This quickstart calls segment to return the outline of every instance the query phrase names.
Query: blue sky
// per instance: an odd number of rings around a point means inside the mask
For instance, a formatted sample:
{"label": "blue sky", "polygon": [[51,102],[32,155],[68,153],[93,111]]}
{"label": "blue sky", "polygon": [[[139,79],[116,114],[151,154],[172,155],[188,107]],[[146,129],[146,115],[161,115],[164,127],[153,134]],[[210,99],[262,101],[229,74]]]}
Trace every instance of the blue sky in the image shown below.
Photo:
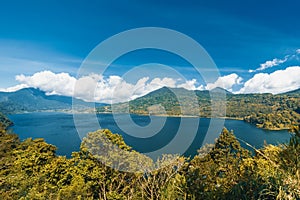
{"label": "blue sky", "polygon": [[[222,76],[227,76],[235,74],[242,79],[241,84],[237,84],[230,90],[237,91],[244,87],[246,82],[254,78],[255,74],[265,73],[272,78],[271,74],[279,70],[284,70],[292,66],[299,66],[299,55],[296,51],[300,48],[300,2],[296,0],[278,1],[218,1],[214,0],[208,1],[130,1],[47,1],[13,1],[1,1],[0,10],[0,71],[1,75],[0,88],[5,88],[24,83],[15,79],[16,75],[32,76],[36,73],[47,70],[57,74],[64,72],[75,77],[82,61],[97,44],[111,36],[129,29],[143,27],[160,27],[172,29],[183,33],[194,39],[202,45],[214,60],[219,69]],[[193,73],[189,73],[187,64],[175,56],[155,51],[133,53],[116,60],[115,65],[123,68],[112,67],[108,75],[116,75],[120,76],[134,65],[153,62],[172,66],[176,69],[181,69],[188,79],[193,79]],[[249,73],[250,69],[255,70],[268,61],[274,61],[267,68]],[[297,84],[290,88],[299,87],[296,79]],[[261,92],[267,91],[265,87]]]}

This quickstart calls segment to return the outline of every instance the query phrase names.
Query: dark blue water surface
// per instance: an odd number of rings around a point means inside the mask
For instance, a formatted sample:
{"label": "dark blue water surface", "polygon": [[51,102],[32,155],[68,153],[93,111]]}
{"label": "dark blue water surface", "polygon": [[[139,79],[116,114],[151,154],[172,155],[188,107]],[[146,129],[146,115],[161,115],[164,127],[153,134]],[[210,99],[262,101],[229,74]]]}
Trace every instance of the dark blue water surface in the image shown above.
{"label": "dark blue water surface", "polygon": [[[55,145],[58,149],[57,154],[70,157],[71,153],[79,150],[81,140],[77,132],[74,122],[72,114],[47,112],[43,113],[31,113],[10,115],[9,118],[14,122],[13,131],[18,134],[21,140],[28,138],[44,138],[46,142]],[[101,114],[97,116],[101,128],[105,128],[109,129],[114,133],[118,133],[122,135],[126,143],[131,146],[136,150],[143,153],[154,151],[163,147],[175,138],[182,120],[181,118],[173,117],[168,117],[162,129],[156,134],[150,137],[143,138],[141,137],[135,137],[120,129],[116,122],[112,114]],[[245,141],[256,148],[262,147],[265,141],[269,144],[275,144],[287,142],[290,137],[289,131],[271,131],[260,129],[243,121],[233,120],[225,120],[225,127],[230,130],[233,130],[235,135],[240,141],[242,146],[249,149],[249,146],[241,141]],[[210,119],[204,118],[200,118],[199,125],[195,137],[183,155],[189,156],[193,156],[201,146],[210,123]],[[99,125],[92,122],[93,115],[89,114],[80,114],[80,126],[86,133],[97,130]],[[148,126],[151,121],[148,116],[131,115],[132,120],[138,125],[142,127]],[[193,130],[195,118],[184,118],[186,126],[184,130],[188,136]],[[129,130],[135,131],[136,127],[126,121],[122,121],[124,115],[120,115],[115,116],[120,120],[119,124]],[[187,143],[182,139],[175,144],[179,147]],[[154,120],[160,120],[160,117],[154,117]],[[147,132],[140,132],[141,136]]]}

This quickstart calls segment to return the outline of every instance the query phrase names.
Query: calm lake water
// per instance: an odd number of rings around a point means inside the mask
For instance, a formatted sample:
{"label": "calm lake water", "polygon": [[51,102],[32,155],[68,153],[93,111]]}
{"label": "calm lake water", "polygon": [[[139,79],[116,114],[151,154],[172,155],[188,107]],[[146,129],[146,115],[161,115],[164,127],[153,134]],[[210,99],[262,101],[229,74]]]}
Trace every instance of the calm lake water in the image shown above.
{"label": "calm lake water", "polygon": [[[13,131],[18,134],[21,140],[28,138],[44,138],[46,142],[55,145],[58,149],[57,154],[70,157],[71,153],[79,150],[81,140],[77,132],[74,122],[72,114],[60,113],[52,113],[31,113],[10,115],[9,118],[14,122]],[[175,138],[181,122],[181,118],[171,117],[166,118],[166,122],[161,130],[156,134],[150,137],[143,137],[143,134],[147,134],[145,131],[140,133],[142,137],[135,137],[126,133],[132,129],[133,132],[137,130],[135,126],[122,120],[125,116],[121,115],[116,116],[118,123],[114,119],[113,115],[109,114],[102,114],[97,115],[100,127],[109,129],[114,133],[118,133],[122,135],[126,143],[131,146],[136,150],[143,153],[154,151],[163,147]],[[225,127],[229,130],[233,130],[236,137],[258,148],[262,147],[265,141],[269,144],[276,144],[289,141],[290,135],[287,131],[271,131],[259,129],[243,121],[233,120],[225,120]],[[189,156],[193,156],[201,146],[210,123],[210,119],[205,118],[201,118],[198,123],[199,127],[193,140],[183,155]],[[80,128],[87,133],[98,129],[99,125],[94,123],[92,119],[94,115],[88,114],[80,114]],[[132,120],[141,127],[145,127],[151,123],[150,118],[146,116],[131,115]],[[192,124],[196,118],[185,118],[185,125],[184,129],[189,135],[189,130],[193,130]],[[175,144],[179,147],[183,144],[184,140],[180,140]],[[245,143],[241,142],[242,147],[249,148]],[[159,121],[161,117],[152,118]],[[122,123],[121,129],[117,124]],[[125,132],[122,127],[126,129]]]}

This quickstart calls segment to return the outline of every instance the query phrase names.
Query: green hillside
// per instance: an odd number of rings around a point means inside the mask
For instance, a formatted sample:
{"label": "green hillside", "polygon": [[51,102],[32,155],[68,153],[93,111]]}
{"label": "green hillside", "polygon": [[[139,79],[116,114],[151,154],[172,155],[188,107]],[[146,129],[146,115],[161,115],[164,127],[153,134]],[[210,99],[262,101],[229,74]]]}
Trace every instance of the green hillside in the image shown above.
{"label": "green hillside", "polygon": [[[161,115],[180,116],[184,115],[188,116],[213,117],[219,117],[240,119],[256,125],[261,128],[277,130],[290,128],[293,124],[299,124],[300,120],[300,97],[299,92],[294,91],[294,92],[276,95],[268,94],[234,94],[219,88],[212,91],[191,91],[181,88],[171,88],[163,87],[144,96],[136,99],[129,102],[129,113],[148,115]],[[128,112],[128,103],[119,103],[113,105],[113,112],[125,113]],[[98,113],[108,112],[112,112],[112,106],[102,106],[97,109]],[[215,106],[213,108],[210,94],[214,96],[213,102]],[[221,112],[223,107],[226,106],[226,113]],[[226,94],[225,98],[221,100],[222,94]]]}

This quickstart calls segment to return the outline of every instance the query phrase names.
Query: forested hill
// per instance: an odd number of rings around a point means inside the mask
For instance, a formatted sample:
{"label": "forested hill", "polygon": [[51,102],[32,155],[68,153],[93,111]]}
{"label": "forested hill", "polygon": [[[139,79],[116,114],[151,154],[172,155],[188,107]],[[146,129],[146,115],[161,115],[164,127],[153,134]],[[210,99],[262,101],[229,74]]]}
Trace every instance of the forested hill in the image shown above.
{"label": "forested hill", "polygon": [[[136,114],[168,115],[175,116],[188,115],[204,117],[211,117],[212,109],[218,109],[218,107],[226,106],[226,114],[213,110],[217,114],[212,117],[224,117],[244,120],[265,129],[288,129],[294,124],[299,124],[300,120],[300,89],[290,92],[276,95],[268,94],[233,94],[221,88],[217,88],[211,91],[214,96],[214,102],[217,106],[213,108],[211,103],[210,92],[206,90],[202,91],[192,91],[181,88],[171,88],[163,87],[144,96],[136,99],[129,102],[129,112]],[[128,112],[127,103],[120,103],[118,104],[114,104],[114,112],[119,112],[121,113]],[[111,112],[111,106],[103,106],[97,109],[98,113]],[[218,94],[226,94],[225,102],[218,99]],[[183,110],[180,108],[182,107],[186,108]],[[200,109],[194,109],[198,107]]]}

